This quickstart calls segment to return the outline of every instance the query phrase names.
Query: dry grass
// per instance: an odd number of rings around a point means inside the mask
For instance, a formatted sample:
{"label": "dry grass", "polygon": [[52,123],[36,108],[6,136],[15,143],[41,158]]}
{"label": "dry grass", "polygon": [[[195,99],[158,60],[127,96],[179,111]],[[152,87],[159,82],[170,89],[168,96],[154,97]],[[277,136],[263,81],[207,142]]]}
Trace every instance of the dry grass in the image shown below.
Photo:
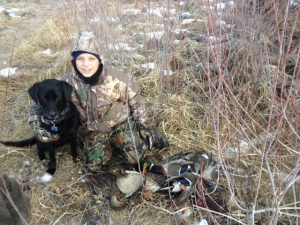
{"label": "dry grass", "polygon": [[[209,1],[202,1],[201,10],[197,1],[189,1],[185,8],[179,7],[177,1],[176,15],[188,10],[194,13],[195,18],[206,20],[206,27],[193,24],[183,27],[193,31],[194,35],[186,36],[178,46],[173,43],[175,36],[171,35],[160,40],[138,39],[131,38],[135,32],[147,33],[155,30],[162,19],[149,15],[126,15],[122,13],[125,9],[136,8],[142,10],[164,5],[168,6],[168,1],[152,2],[148,4],[137,1],[111,1],[107,3],[100,1],[66,1],[59,6],[56,18],[49,19],[42,29],[15,50],[25,54],[14,61],[22,68],[22,76],[0,82],[1,104],[5,106],[6,114],[1,111],[1,127],[10,127],[2,130],[1,138],[18,138],[30,133],[26,120],[26,112],[30,103],[25,91],[34,81],[52,77],[57,77],[70,69],[69,60],[69,38],[82,29],[92,29],[101,36],[100,43],[103,47],[103,55],[107,64],[124,68],[130,74],[135,74],[143,88],[152,126],[166,133],[172,146],[165,156],[181,151],[204,149],[213,153],[222,164],[222,171],[219,181],[232,193],[231,212],[224,214],[219,214],[197,207],[193,208],[195,218],[207,218],[216,224],[298,224],[300,194],[299,171],[299,148],[300,114],[299,91],[300,87],[299,70],[299,12],[290,10],[286,13],[288,1],[265,1],[265,5],[258,13],[248,1],[236,2],[235,9],[219,15],[215,8],[209,9]],[[44,167],[32,150],[0,148],[1,169],[12,175],[23,177],[33,209],[33,216],[31,224],[78,224],[87,217],[100,216],[107,225],[109,220],[114,224],[121,220],[126,224],[176,224],[180,214],[145,199],[134,201],[126,209],[119,211],[111,210],[106,203],[98,205],[91,199],[88,191],[81,181],[82,167],[73,163],[69,155],[65,153],[60,157],[54,182],[47,184],[37,184],[33,182],[34,177],[43,171]],[[117,44],[129,41],[133,47],[143,43],[145,47],[131,52],[108,50],[109,43]],[[181,22],[173,15],[174,21],[166,20],[162,29],[168,33]],[[55,50],[56,54],[51,57],[41,57],[40,52],[47,48]],[[144,70],[139,65],[151,62],[157,63],[156,69]],[[216,23],[220,18],[235,25],[229,28],[221,27]],[[175,75],[169,77],[162,74],[171,68],[176,68]],[[221,37],[228,40],[220,42],[205,38],[207,36]],[[200,32],[204,37],[204,42],[197,42],[195,35]],[[24,166],[24,160],[29,160],[31,165]],[[119,24],[123,24],[123,30],[117,29]],[[111,18],[122,19],[113,23]],[[138,25],[141,21],[149,26]],[[80,19],[73,16],[80,14]]]}

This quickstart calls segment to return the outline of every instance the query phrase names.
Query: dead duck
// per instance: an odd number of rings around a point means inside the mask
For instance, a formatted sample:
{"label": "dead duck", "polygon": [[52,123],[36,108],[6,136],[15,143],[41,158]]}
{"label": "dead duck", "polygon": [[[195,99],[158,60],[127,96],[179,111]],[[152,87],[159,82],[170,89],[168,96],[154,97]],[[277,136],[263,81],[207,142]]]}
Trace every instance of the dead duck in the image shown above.
{"label": "dead duck", "polygon": [[183,153],[181,152],[157,163],[154,163],[149,160],[145,160],[143,163],[143,171],[146,171],[158,174],[165,176],[175,176],[191,170],[193,164],[194,163],[185,157],[191,153]]}
{"label": "dead duck", "polygon": [[92,195],[94,199],[97,203],[102,203],[107,201],[108,200],[110,204],[113,208],[117,208],[124,204],[123,201],[116,199],[122,199],[122,195],[118,190],[116,187],[116,177],[114,174],[104,171],[98,171],[95,173],[89,173],[84,175],[82,179],[83,183],[85,184]]}
{"label": "dead duck", "polygon": [[120,176],[116,176],[116,175],[108,171],[98,171],[97,173],[93,173],[87,174],[83,177],[83,183],[85,183],[96,201],[102,201],[108,200],[111,207],[117,209],[125,206],[128,201],[128,197],[137,192],[141,188],[144,181],[143,176],[139,173],[135,171],[125,171],[125,175]]}
{"label": "dead duck", "polygon": [[154,173],[163,175],[167,177],[172,177],[189,172],[193,172],[208,180],[213,180],[216,176],[218,167],[217,162],[213,159],[212,155],[208,155],[205,151],[199,151],[197,152],[185,152],[187,153],[182,152],[174,155],[162,161],[157,163],[153,163],[149,160],[145,160],[143,164],[143,171],[146,171]]}
{"label": "dead duck", "polygon": [[167,179],[161,184],[161,188],[158,191],[158,192],[167,194],[172,197],[172,200],[174,204],[178,206],[182,204],[188,199],[190,198],[192,194],[195,189],[195,186],[199,177],[199,176],[194,173],[187,172],[176,176],[171,177]]}
{"label": "dead duck", "polygon": [[191,161],[193,162],[193,166],[194,172],[201,176],[200,177],[205,179],[208,180],[213,180],[217,177],[219,165],[215,159],[214,161],[212,154],[209,154],[203,151],[199,151],[189,155],[186,157]]}
{"label": "dead duck", "polygon": [[230,193],[225,187],[203,178],[199,174],[188,172],[167,179],[159,185],[161,187],[156,190],[157,193],[162,193],[166,196],[170,197],[170,207],[180,207],[187,203],[211,209],[211,210],[219,212],[228,212],[227,206],[229,199]]}
{"label": "dead duck", "polygon": [[162,133],[150,127],[140,124],[139,131],[140,137],[147,143],[148,147],[148,149],[152,149],[153,147],[160,150],[165,149],[169,147],[169,142],[166,136]]}

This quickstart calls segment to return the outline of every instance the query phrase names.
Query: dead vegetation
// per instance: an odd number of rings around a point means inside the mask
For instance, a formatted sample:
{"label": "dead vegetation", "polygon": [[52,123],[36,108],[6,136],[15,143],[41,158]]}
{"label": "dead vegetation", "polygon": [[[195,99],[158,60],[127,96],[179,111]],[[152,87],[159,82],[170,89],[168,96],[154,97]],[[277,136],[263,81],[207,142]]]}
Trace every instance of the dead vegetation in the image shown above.
{"label": "dead vegetation", "polygon": [[[231,192],[230,213],[218,213],[196,206],[192,207],[193,217],[184,217],[187,207],[176,211],[166,208],[139,193],[126,208],[120,211],[111,210],[106,202],[95,203],[81,179],[84,172],[81,165],[73,163],[70,157],[65,151],[58,160],[58,168],[54,181],[49,184],[36,184],[34,178],[44,169],[33,150],[0,147],[0,169],[17,178],[26,188],[26,193],[31,200],[32,210],[31,224],[82,224],[89,218],[101,220],[103,224],[141,224],[178,224],[186,219],[190,222],[206,218],[210,224],[299,224],[300,181],[299,176],[300,105],[299,52],[299,8],[289,7],[293,1],[235,1],[234,7],[230,8],[231,1],[224,1],[229,7],[221,13],[222,2],[200,1],[195,0],[181,6],[178,1],[81,1],[65,1],[57,7],[57,14],[46,22],[40,30],[12,50],[18,53],[11,63],[21,68],[21,74],[8,79],[0,78],[1,128],[1,139],[31,136],[26,113],[30,103],[26,90],[35,81],[51,77],[58,77],[70,69],[69,56],[70,38],[82,29],[94,30],[100,37],[99,42],[103,47],[103,57],[107,65],[120,67],[137,77],[142,86],[152,126],[166,133],[172,145],[163,157],[182,151],[205,149],[213,154],[221,163],[222,170],[218,181]],[[190,12],[196,21],[179,26],[185,19],[179,16],[184,12]],[[154,14],[154,9],[165,6],[162,18]],[[52,55],[44,55],[40,52],[48,48],[54,51]],[[120,43],[128,43],[133,51],[127,49]],[[148,63],[155,63],[155,67],[141,66]],[[9,25],[1,15],[0,22]],[[164,32],[162,36],[158,33],[157,28]],[[176,13],[171,13],[172,6]],[[133,13],[136,8],[140,13]],[[177,28],[179,33],[172,33]]]}

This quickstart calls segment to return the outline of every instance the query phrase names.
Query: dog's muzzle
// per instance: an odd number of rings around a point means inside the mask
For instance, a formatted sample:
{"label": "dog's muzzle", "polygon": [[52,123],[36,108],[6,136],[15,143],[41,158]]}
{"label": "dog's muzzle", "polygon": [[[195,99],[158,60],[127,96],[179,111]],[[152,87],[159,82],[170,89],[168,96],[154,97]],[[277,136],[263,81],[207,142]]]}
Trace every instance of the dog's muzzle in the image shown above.
{"label": "dog's muzzle", "polygon": [[[65,119],[66,115],[69,111],[70,109],[70,105],[67,105],[62,112],[60,116],[56,116],[56,112],[55,114],[54,112],[52,116],[51,113],[46,116],[41,116],[41,122],[48,125],[51,125],[51,130],[54,134],[55,133],[59,132],[59,130],[56,124]],[[49,117],[50,115],[50,119]]]}

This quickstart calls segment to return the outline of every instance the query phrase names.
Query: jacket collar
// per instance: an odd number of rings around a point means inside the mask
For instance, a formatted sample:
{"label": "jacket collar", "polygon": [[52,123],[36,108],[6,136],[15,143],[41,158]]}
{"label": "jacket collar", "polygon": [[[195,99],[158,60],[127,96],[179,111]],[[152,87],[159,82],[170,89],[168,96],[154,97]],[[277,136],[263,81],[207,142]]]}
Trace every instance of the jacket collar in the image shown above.
{"label": "jacket collar", "polygon": [[[107,75],[107,69],[103,64],[103,68],[100,76],[98,82],[94,85],[98,85],[103,83]],[[87,85],[89,85],[85,83],[81,80],[83,79],[80,79],[76,73],[77,72],[73,69],[75,68],[72,68],[72,75],[76,81],[82,84]]]}

